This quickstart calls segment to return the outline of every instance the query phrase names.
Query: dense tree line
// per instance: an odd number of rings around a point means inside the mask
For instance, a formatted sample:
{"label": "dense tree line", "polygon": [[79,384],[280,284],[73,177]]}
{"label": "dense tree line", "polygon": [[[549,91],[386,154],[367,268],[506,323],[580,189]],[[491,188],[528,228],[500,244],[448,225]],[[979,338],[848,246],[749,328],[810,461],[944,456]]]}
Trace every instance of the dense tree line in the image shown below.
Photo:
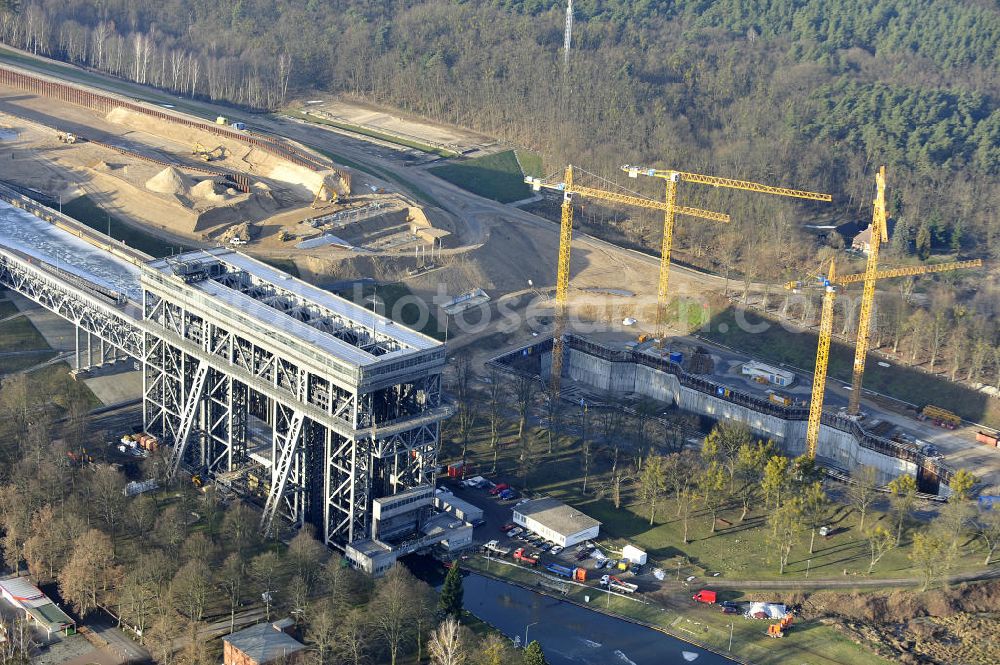
{"label": "dense tree line", "polygon": [[[542,153],[551,171],[570,161],[615,179],[623,162],[646,163],[833,192],[835,205],[796,206],[784,199],[693,187],[680,191],[686,204],[731,212],[732,224],[680,223],[676,233],[676,258],[746,280],[779,282],[814,268],[819,244],[842,244],[835,233],[824,238],[803,228],[803,221],[868,223],[874,168],[888,163],[893,234],[886,262],[920,262],[935,255],[1000,258],[1000,79],[997,75],[1000,10],[975,0],[886,0],[678,1],[580,0],[570,67],[563,71],[562,52],[563,0],[495,0],[485,3],[426,0],[417,2],[350,0],[333,7],[315,0],[243,0],[227,5],[197,0],[138,1],[24,0],[0,5],[0,38],[7,43],[187,95],[271,110],[313,90],[328,91],[471,127]],[[589,205],[579,219],[610,239],[658,252],[661,221],[653,214],[609,214]],[[990,278],[975,280],[976,305],[960,318],[945,312],[946,338],[969,326],[986,332],[972,346],[1000,347],[995,307],[1000,287]],[[653,196],[663,196],[656,182],[620,180]],[[981,350],[955,373],[978,376]],[[963,300],[974,295],[939,279]],[[929,353],[916,355],[914,362],[931,363]]]}
{"label": "dense tree line", "polygon": [[[440,597],[399,564],[377,581],[350,568],[344,559],[321,544],[306,527],[285,544],[261,539],[259,513],[237,500],[223,504],[210,486],[202,491],[182,482],[155,492],[126,496],[126,478],[120,466],[105,461],[107,433],[94,431],[73,382],[43,404],[30,397],[38,387],[21,375],[6,379],[0,389],[0,549],[5,566],[42,584],[55,584],[64,602],[80,619],[102,608],[119,617],[122,627],[148,648],[157,663],[204,665],[219,662],[220,645],[210,624],[229,625],[225,633],[259,621],[293,616],[308,648],[308,662],[320,665],[409,662],[429,657],[432,665],[497,665],[545,663],[538,646],[518,654],[507,639],[495,633],[476,637],[462,625],[462,582],[457,565],[450,571]],[[4,663],[27,663],[35,652],[31,629],[22,622],[2,620],[8,638],[0,651]],[[143,460],[141,475],[162,482],[162,455]]]}
{"label": "dense tree line", "polygon": [[[873,3],[822,0],[771,2],[578,2],[571,70],[564,76],[561,63],[563,3],[555,0],[472,2],[345,2],[334,10],[320,2],[244,0],[228,5],[192,0],[157,2],[27,0],[0,11],[0,38],[9,43],[180,93],[262,108],[276,108],[293,95],[320,88],[470,126],[541,151],[552,166],[570,161],[610,174],[624,161],[654,161],[691,170],[709,170],[832,191],[840,202],[838,213],[864,219],[873,166],[888,161],[898,201],[921,208],[917,228],[936,213],[948,228],[962,225],[962,249],[983,253],[996,252],[1000,119],[996,70],[1000,12],[976,2],[883,0]],[[743,232],[788,209],[783,201],[741,207],[737,222]],[[709,245],[719,261],[715,229],[699,224],[681,235],[685,246]]]}

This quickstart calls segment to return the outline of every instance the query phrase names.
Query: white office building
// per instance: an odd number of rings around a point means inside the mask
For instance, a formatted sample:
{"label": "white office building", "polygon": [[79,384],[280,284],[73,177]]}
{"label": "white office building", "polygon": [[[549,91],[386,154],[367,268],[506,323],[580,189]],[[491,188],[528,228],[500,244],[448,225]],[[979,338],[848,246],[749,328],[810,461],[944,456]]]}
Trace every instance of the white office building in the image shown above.
{"label": "white office building", "polygon": [[513,509],[513,522],[565,548],[597,537],[601,523],[576,509],[553,498],[544,498],[524,502]]}

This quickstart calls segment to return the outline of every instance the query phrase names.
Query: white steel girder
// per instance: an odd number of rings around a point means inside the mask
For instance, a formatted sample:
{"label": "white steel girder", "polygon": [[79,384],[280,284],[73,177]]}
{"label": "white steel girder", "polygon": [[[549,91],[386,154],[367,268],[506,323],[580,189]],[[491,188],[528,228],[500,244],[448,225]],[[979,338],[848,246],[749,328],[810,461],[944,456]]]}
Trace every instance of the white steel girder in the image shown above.
{"label": "white steel girder", "polygon": [[172,479],[175,475],[185,454],[191,430],[202,394],[209,368],[206,362],[200,361],[196,370],[191,388],[186,398],[168,463],[167,478]]}
{"label": "white steel girder", "polygon": [[[289,420],[287,432],[282,436],[277,462],[272,468],[272,482],[262,515],[261,524],[264,534],[270,534],[274,518],[284,494],[292,464],[299,445],[305,416],[299,410],[293,410]],[[275,439],[279,438],[275,423]]]}

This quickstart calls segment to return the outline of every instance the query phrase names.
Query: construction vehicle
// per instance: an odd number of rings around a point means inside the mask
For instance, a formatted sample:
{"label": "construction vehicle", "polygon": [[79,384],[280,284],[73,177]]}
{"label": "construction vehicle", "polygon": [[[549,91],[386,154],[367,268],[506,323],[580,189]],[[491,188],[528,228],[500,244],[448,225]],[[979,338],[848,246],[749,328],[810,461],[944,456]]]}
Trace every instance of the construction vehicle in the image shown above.
{"label": "construction vehicle", "polygon": [[769,392],[769,401],[773,403],[778,404],[782,406],[792,406],[792,400],[789,396],[782,394],[774,392]]}
{"label": "construction vehicle", "polygon": [[579,567],[570,567],[553,563],[546,566],[546,571],[558,576],[573,580],[582,581],[586,581],[586,569]]}
{"label": "construction vehicle", "polygon": [[664,220],[657,301],[656,328],[655,335],[660,341],[664,340],[665,311],[667,305],[668,287],[675,215],[681,214],[680,207],[676,205],[677,187],[680,181],[753,192],[827,202],[832,202],[832,196],[828,194],[770,186],[752,182],[673,170],[661,170],[624,164],[621,168],[631,178],[636,178],[641,175],[663,179],[666,185],[666,206],[664,210]]}
{"label": "construction vehicle", "polygon": [[279,241],[285,242],[290,241],[296,238],[295,234],[292,233],[284,229],[279,232],[278,237]]}
{"label": "construction vehicle", "polygon": [[201,488],[204,483],[202,478],[200,474],[194,474],[191,478],[192,485],[197,488]]}
{"label": "construction vehicle", "polygon": [[498,540],[490,540],[482,547],[486,550],[502,557],[510,554],[511,550],[509,547],[501,546]]}
{"label": "construction vehicle", "polygon": [[781,619],[779,623],[769,625],[767,632],[768,636],[774,638],[783,638],[786,632],[793,622],[793,614],[788,614]]}
{"label": "construction vehicle", "polygon": [[195,142],[192,151],[192,155],[204,161],[209,162],[225,158],[225,149],[221,144],[210,150],[199,142]]}
{"label": "construction vehicle", "polygon": [[684,215],[722,222],[730,222],[730,217],[724,214],[655,201],[638,196],[577,185],[574,181],[574,167],[570,165],[566,168],[563,182],[554,182],[544,178],[526,177],[525,181],[535,191],[545,188],[563,192],[556,285],[556,302],[551,371],[551,388],[558,393],[564,357],[563,348],[569,280],[573,222],[573,195],[578,195],[599,200],[647,209],[671,211],[673,215]]}
{"label": "construction vehicle", "polygon": [[514,551],[513,556],[515,560],[530,566],[535,566],[538,562],[537,558],[529,555],[524,548],[519,548]]}
{"label": "construction vehicle", "polygon": [[324,182],[318,189],[310,206],[313,209],[318,209],[326,206],[321,204],[335,204],[339,202],[339,195],[336,190],[330,187]]}
{"label": "construction vehicle", "polygon": [[637,591],[638,585],[631,583],[625,582],[619,578],[613,575],[603,575],[600,580],[600,585],[607,588],[612,591],[631,594]]}
{"label": "construction vehicle", "polygon": [[955,429],[961,425],[961,418],[955,414],[943,408],[932,405],[927,405],[921,410],[920,417],[921,420],[929,420],[939,427],[943,427],[949,429]]}
{"label": "construction vehicle", "polygon": [[61,143],[74,144],[78,141],[79,137],[75,134],[68,132],[64,133],[60,131],[57,135],[57,140]]}
{"label": "construction vehicle", "polygon": [[[875,281],[904,276],[912,276],[935,273],[978,267],[982,265],[981,260],[976,260],[892,269],[876,272],[873,276],[866,273],[843,276],[836,276],[835,263],[831,261],[827,275],[817,279],[825,290],[822,306],[817,352],[806,437],[808,457],[814,458],[821,424],[823,402],[825,395],[825,386],[829,360],[829,350],[832,337],[834,306],[838,286],[866,281],[870,279]],[[790,282],[784,286],[788,289],[799,289],[803,282]]]}

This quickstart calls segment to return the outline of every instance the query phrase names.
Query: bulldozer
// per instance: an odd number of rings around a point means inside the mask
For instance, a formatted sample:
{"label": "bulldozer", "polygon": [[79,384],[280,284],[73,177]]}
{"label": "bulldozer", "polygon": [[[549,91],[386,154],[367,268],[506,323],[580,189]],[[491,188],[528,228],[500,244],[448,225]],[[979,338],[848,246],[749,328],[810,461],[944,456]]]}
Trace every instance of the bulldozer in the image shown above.
{"label": "bulldozer", "polygon": [[72,133],[68,132],[59,132],[57,135],[57,139],[60,143],[73,144],[77,142],[79,137]]}
{"label": "bulldozer", "polygon": [[779,623],[771,624],[768,628],[767,633],[769,637],[776,638],[783,638],[786,632],[793,622],[793,614],[788,614],[783,618],[781,619]]}
{"label": "bulldozer", "polygon": [[195,142],[192,151],[192,155],[204,161],[209,162],[225,158],[225,149],[221,144],[210,150],[199,142]]}

